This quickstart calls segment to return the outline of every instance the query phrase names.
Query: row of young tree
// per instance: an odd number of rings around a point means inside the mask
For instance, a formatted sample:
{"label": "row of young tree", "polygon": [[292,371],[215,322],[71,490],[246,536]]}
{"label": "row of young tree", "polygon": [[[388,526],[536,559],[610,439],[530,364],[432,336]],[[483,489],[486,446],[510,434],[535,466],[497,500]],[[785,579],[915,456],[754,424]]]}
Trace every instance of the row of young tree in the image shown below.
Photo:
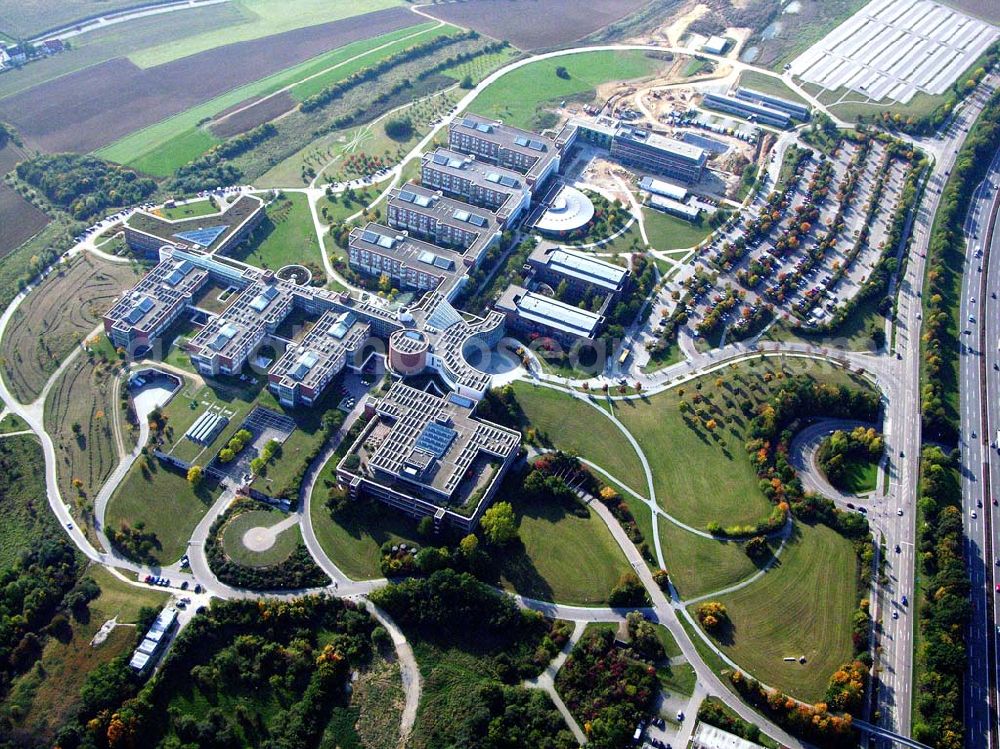
{"label": "row of young tree", "polygon": [[959,337],[957,318],[961,280],[965,263],[965,244],[964,221],[974,190],[986,174],[994,154],[1000,146],[1000,92],[994,92],[960,151],[949,179],[942,193],[929,244],[927,277],[928,287],[923,339],[924,374],[921,403],[925,436],[931,440],[954,444],[958,437],[958,417],[950,402],[957,399],[957,364]]}

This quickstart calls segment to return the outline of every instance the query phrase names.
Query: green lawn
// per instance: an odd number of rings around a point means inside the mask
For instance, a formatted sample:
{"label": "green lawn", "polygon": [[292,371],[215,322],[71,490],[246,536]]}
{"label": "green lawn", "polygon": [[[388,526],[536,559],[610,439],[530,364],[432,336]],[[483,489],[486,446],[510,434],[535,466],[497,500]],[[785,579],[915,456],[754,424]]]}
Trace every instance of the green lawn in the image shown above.
{"label": "green lawn", "polygon": [[354,190],[350,199],[342,193],[324,197],[319,201],[318,210],[325,223],[341,223],[351,216],[368,207],[380,194],[380,189],[368,188],[370,189]]}
{"label": "green lawn", "polygon": [[843,479],[840,483],[843,490],[854,494],[862,494],[874,491],[877,483],[878,466],[877,462],[853,460],[845,460]]}
{"label": "green lawn", "polygon": [[106,525],[117,530],[124,522],[133,527],[142,522],[146,533],[155,533],[160,545],[152,553],[153,557],[162,564],[174,563],[186,551],[188,542],[195,527],[220,494],[219,489],[207,482],[196,492],[187,481],[185,475],[160,464],[155,458],[150,458],[148,478],[142,471],[138,463],[130,470],[109,501],[106,514]]}
{"label": "green lawn", "polygon": [[219,207],[209,199],[204,199],[190,202],[172,207],[162,207],[156,210],[158,214],[169,220],[179,220],[199,217],[219,213]]}
{"label": "green lawn", "polygon": [[664,560],[672,581],[682,599],[695,598],[733,585],[755,573],[757,567],[744,551],[741,544],[731,541],[709,539],[692,533],[659,516],[657,520]]}
{"label": "green lawn", "polygon": [[286,560],[296,548],[302,537],[297,526],[287,528],[278,535],[270,548],[260,552],[249,549],[243,544],[243,537],[248,530],[259,527],[270,527],[279,523],[289,516],[273,508],[264,510],[245,512],[228,521],[222,533],[222,542],[225,553],[233,562],[246,567],[266,567],[278,564]]}
{"label": "green lawn", "polygon": [[639,457],[617,426],[591,406],[568,394],[545,387],[536,387],[518,380],[513,386],[519,403],[527,419],[525,426],[532,427],[541,433],[557,447],[567,452],[571,452],[596,463],[637,492],[645,495],[647,487]]}
{"label": "green lawn", "polygon": [[670,666],[669,672],[663,668],[657,668],[657,675],[662,688],[667,691],[689,696],[694,692],[697,679],[694,669],[690,664],[685,663]]}
{"label": "green lawn", "polygon": [[15,414],[9,413],[0,420],[0,434],[4,434],[26,430],[28,426],[25,421]]}
{"label": "green lawn", "polygon": [[0,506],[4,519],[0,535],[0,567],[14,564],[24,552],[33,548],[44,538],[61,534],[58,524],[47,503],[45,479],[45,462],[40,444],[33,436],[26,435],[0,439]]}
{"label": "green lawn", "polygon": [[[198,127],[199,123],[249,99],[272,93],[336,65],[340,65],[358,55],[365,55],[361,62],[366,65],[371,64],[388,52],[389,48],[373,54],[367,54],[381,45],[390,44],[416,33],[433,28],[434,24],[426,23],[406,28],[377,37],[349,44],[318,56],[300,64],[245,85],[126,136],[99,150],[98,155],[109,160],[126,164],[158,176],[164,176],[199,156],[218,141],[215,135]],[[410,44],[419,42],[423,36],[411,40]]]}
{"label": "green lawn", "polygon": [[627,560],[603,521],[590,511],[587,518],[578,517],[556,502],[530,503],[512,487],[501,487],[497,501],[510,501],[518,517],[520,541],[499,554],[501,580],[504,587],[530,597],[567,604],[596,605],[605,603],[621,574],[629,569]]}
{"label": "green lawn", "polygon": [[275,3],[268,0],[238,0],[237,5],[247,11],[248,21],[236,25],[159,45],[131,55],[132,62],[141,67],[148,68],[224,45],[266,37],[294,29],[326,23],[357,15],[400,5],[400,0],[368,0],[364,3],[358,3],[354,0],[286,0],[280,3]]}
{"label": "green lawn", "polygon": [[319,244],[306,196],[300,193],[283,193],[281,197],[268,205],[265,219],[245,244],[237,251],[242,261],[264,268],[277,269],[287,264],[298,263],[322,264]]}
{"label": "green lawn", "polygon": [[[570,97],[589,100],[597,86],[608,82],[641,78],[651,75],[663,65],[661,61],[650,58],[643,51],[600,51],[576,54],[542,61],[523,66],[503,76],[481,93],[470,106],[471,110],[484,116],[502,119],[508,124],[525,128],[536,126],[542,109],[549,104],[557,104]],[[563,79],[555,74],[558,67],[565,67],[569,76]]]}
{"label": "green lawn", "polygon": [[[811,702],[822,700],[829,678],[837,668],[850,659],[852,654],[851,621],[857,600],[854,552],[850,542],[825,526],[809,526],[797,522],[796,530],[776,568],[750,586],[718,599],[728,610],[731,626],[714,640],[731,659],[753,676],[797,698]],[[785,662],[782,658],[805,656],[807,663]]]}
{"label": "green lawn", "polygon": [[779,78],[752,70],[746,70],[740,74],[739,86],[750,88],[763,93],[781,97],[797,103],[806,104],[806,100],[790,88]]}
{"label": "green lawn", "polygon": [[642,207],[645,230],[651,247],[658,250],[686,249],[695,246],[711,234],[713,230],[707,223],[707,216],[702,224],[693,223],[648,207]]}

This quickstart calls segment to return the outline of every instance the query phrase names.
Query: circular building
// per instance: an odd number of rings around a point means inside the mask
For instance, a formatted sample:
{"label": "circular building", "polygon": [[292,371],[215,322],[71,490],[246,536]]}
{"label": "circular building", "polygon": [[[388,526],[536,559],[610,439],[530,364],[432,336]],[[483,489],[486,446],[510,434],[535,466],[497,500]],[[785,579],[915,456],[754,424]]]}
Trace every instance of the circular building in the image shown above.
{"label": "circular building", "polygon": [[564,185],[558,192],[536,224],[535,229],[545,234],[554,235],[564,235],[586,226],[593,219],[595,212],[593,204],[586,194],[572,186]]}
{"label": "circular building", "polygon": [[402,376],[416,375],[424,371],[427,365],[430,346],[428,338],[421,332],[411,329],[397,330],[389,337],[388,360],[390,369]]}

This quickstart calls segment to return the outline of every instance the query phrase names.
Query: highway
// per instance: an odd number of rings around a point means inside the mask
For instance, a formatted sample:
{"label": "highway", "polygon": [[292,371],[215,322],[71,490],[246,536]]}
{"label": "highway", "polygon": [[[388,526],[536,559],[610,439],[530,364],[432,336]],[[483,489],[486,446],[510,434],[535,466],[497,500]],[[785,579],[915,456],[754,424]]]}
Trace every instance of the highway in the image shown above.
{"label": "highway", "polygon": [[997,346],[1000,341],[1000,231],[1000,151],[995,156],[985,179],[976,189],[965,225],[967,244],[960,312],[960,399],[961,429],[960,440],[963,514],[966,559],[970,573],[972,616],[968,634],[969,665],[965,693],[965,721],[968,746],[995,748],[1000,746],[1000,728],[997,721],[997,629],[996,558],[1000,556],[996,522],[1000,509],[991,504],[1000,487],[1000,461],[996,452],[997,430],[1000,426],[1000,364]]}

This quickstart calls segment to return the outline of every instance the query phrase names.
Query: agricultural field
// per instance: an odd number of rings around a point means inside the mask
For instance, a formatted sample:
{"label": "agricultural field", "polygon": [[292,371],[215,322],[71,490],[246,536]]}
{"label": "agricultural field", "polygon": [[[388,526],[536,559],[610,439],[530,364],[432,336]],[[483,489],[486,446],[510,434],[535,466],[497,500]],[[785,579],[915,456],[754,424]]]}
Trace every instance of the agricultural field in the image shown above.
{"label": "agricultural field", "polygon": [[[70,635],[65,638],[49,638],[35,667],[14,681],[2,711],[15,727],[41,740],[52,741],[56,732],[79,705],[79,695],[88,674],[94,669],[130,652],[141,634],[134,625],[138,621],[143,608],[158,610],[168,601],[169,594],[148,588],[125,583],[100,566],[93,566],[85,572],[82,579],[91,578],[100,588],[100,595],[88,605],[87,615],[81,618],[70,617]],[[90,643],[104,623],[112,619],[118,623],[103,642],[95,647]]]}
{"label": "agricultural field", "polygon": [[[0,235],[0,260],[44,228],[50,220],[45,213],[23,197],[12,187],[5,182],[0,182],[0,221],[5,229]],[[27,156],[22,149],[9,142],[0,148],[0,177],[15,168],[16,163]]]}
{"label": "agricultural field", "polygon": [[116,58],[45,83],[0,101],[0,118],[16,126],[27,143],[49,151],[89,151],[103,147],[128,134],[186,110],[233,89],[299,64],[335,47],[412,25],[413,15],[403,8],[391,8],[331,23],[293,30],[260,39],[217,47],[145,69],[125,58]]}
{"label": "agricultural field", "polygon": [[134,285],[140,277],[140,270],[132,265],[109,263],[84,254],[70,260],[68,264],[58,266],[16,311],[8,325],[0,345],[4,378],[14,394],[23,402],[30,402],[40,394],[47,380],[63,360],[99,323],[103,315],[122,291]]}
{"label": "agricultural field", "polygon": [[[857,604],[856,559],[851,543],[831,529],[821,525],[811,526],[796,522],[794,532],[776,567],[751,585],[717,599],[726,607],[731,624],[712,637],[715,643],[735,662],[756,678],[793,696],[809,702],[822,701],[830,675],[852,657],[851,622]],[[805,656],[807,663],[785,662],[784,658]]]}
{"label": "agricultural field", "polygon": [[[77,357],[63,372],[55,382],[47,397],[45,407],[45,429],[52,437],[55,449],[59,486],[63,499],[83,513],[91,513],[94,497],[121,458],[114,421],[120,418],[121,405],[114,353],[106,342],[91,353]],[[129,452],[135,443],[135,432],[125,423],[122,432],[122,448]]]}
{"label": "agricultural field", "polygon": [[[536,62],[517,69],[501,77],[480,94],[469,106],[470,110],[483,116],[501,119],[514,126],[531,129],[546,123],[544,108],[570,98],[576,101],[591,101],[597,87],[605,83],[643,78],[654,74],[666,64],[662,61],[648,56],[642,51],[615,52],[600,51],[583,53]],[[569,78],[556,76],[557,67],[565,67]],[[447,7],[470,7],[470,2]]]}
{"label": "agricultural field", "polygon": [[1000,25],[1000,6],[990,0],[944,0],[944,4],[950,6],[973,16],[987,21],[996,25]]}
{"label": "agricultural field", "polygon": [[469,0],[461,3],[449,3],[426,8],[424,12],[442,20],[467,28],[472,28],[485,35],[504,40],[523,50],[532,50],[562,47],[621,19],[645,5],[644,0],[593,0],[584,4],[574,0],[552,0],[543,5],[532,0],[512,0],[501,2],[494,0]]}
{"label": "agricultural field", "polygon": [[[526,418],[521,428],[533,430],[536,438],[550,443],[558,448],[594,462],[641,495],[646,493],[646,481],[638,455],[622,433],[611,420],[602,416],[590,405],[563,392],[544,387],[536,387],[520,381],[513,384],[514,392]],[[581,424],[587,424],[587,430],[578,429]]]}
{"label": "agricultural field", "polygon": [[[0,34],[9,35],[15,38],[28,38],[99,15],[134,8],[136,4],[135,0],[102,0],[99,4],[89,0],[61,0],[57,4],[46,0],[1,0],[0,5]],[[158,0],[153,0],[145,5],[155,4]]]}
{"label": "agricultural field", "polygon": [[350,43],[315,57],[305,62],[234,89],[150,126],[130,134],[97,152],[104,158],[131,166],[156,176],[167,176],[180,166],[193,160],[220,141],[202,123],[222,113],[242,106],[331,69],[324,77],[349,66],[355,57],[369,65],[398,44],[417,43],[435,26],[431,22],[407,27],[388,33]]}
{"label": "agricultural field", "polygon": [[320,254],[319,243],[309,207],[307,196],[301,193],[285,193],[267,206],[265,218],[247,241],[236,251],[239,260],[264,268],[276,269],[291,263],[307,264],[321,267],[322,259]]}

